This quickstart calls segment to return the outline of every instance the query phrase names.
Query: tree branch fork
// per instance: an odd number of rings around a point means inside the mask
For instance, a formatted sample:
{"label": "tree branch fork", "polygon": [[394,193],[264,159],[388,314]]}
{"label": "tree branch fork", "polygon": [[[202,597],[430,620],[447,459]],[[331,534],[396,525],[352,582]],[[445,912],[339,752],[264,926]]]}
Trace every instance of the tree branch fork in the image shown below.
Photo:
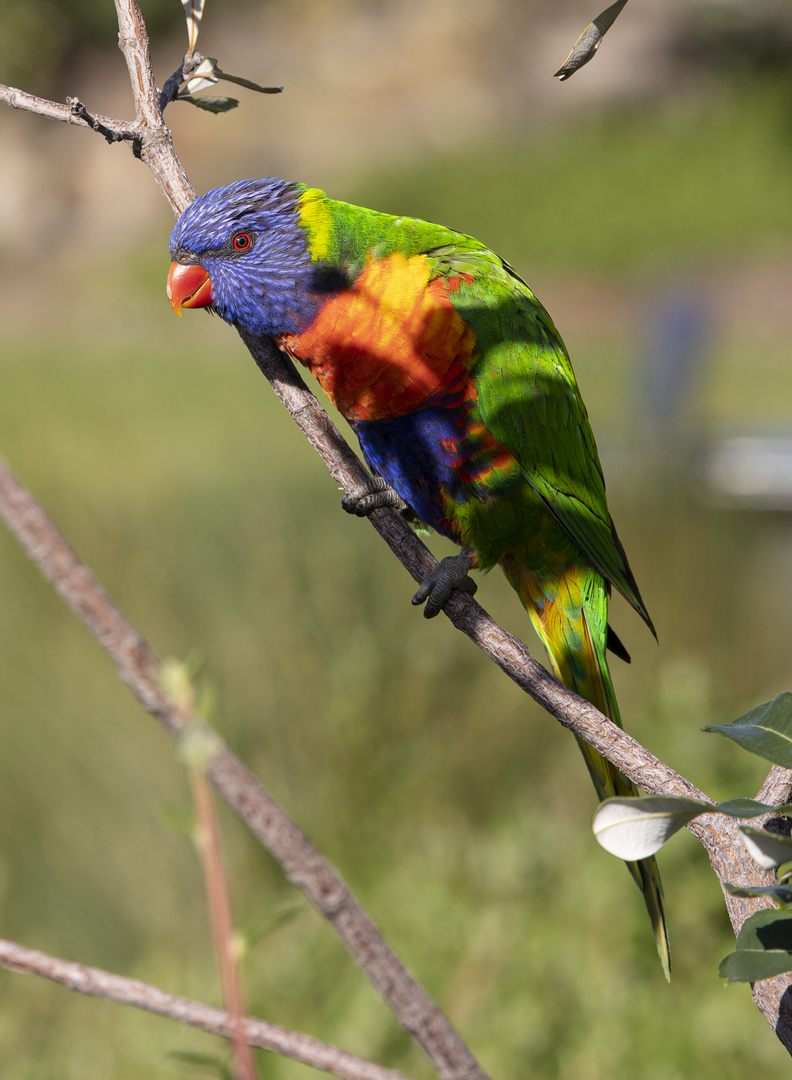
{"label": "tree branch fork", "polygon": [[[207,764],[207,774],[215,789],[280,862],[288,878],[303,891],[336,931],[404,1028],[414,1037],[444,1080],[487,1080],[487,1075],[440,1010],[406,970],[344,882],[246,768],[227,748],[221,746]],[[183,733],[185,721],[161,687],[161,663],[138,632],[125,619],[43,510],[0,458],[0,514],[23,548],[111,657],[120,675],[144,708],[174,737]],[[445,606],[446,617],[543,708],[620,769],[645,792],[710,801],[705,794],[550,675],[519,640],[500,627],[472,597],[458,594]],[[135,0],[115,0],[119,23],[119,44],[127,62],[137,113],[134,123],[93,114],[75,97],[63,105],[0,84],[0,100],[12,107],[96,131],[110,142],[125,141],[148,166],[176,214],[181,213],[195,196],[161,116],[160,98],[151,69],[145,25]],[[0,965],[49,977],[75,989],[135,1005],[229,1036],[229,1015],[126,979],[36,953],[13,943],[0,941]],[[369,475],[290,363],[272,343],[241,334],[244,344],[336,481],[346,491],[354,490]],[[719,880],[751,885],[766,884],[774,878],[751,861],[732,822],[718,815],[704,815],[687,826],[705,848]],[[245,1020],[245,1033],[251,1043],[294,1056],[294,1046],[313,1044],[314,1060],[300,1059],[353,1080],[398,1080],[399,1074],[261,1021]],[[381,508],[369,521],[418,583],[437,562],[397,512]],[[792,1016],[786,1004],[791,980],[784,976],[758,984],[753,993],[757,1004],[786,1047],[792,1053]],[[792,773],[774,765],[756,797],[775,806],[789,800]],[[766,905],[765,901],[724,896],[735,932],[750,913]]]}

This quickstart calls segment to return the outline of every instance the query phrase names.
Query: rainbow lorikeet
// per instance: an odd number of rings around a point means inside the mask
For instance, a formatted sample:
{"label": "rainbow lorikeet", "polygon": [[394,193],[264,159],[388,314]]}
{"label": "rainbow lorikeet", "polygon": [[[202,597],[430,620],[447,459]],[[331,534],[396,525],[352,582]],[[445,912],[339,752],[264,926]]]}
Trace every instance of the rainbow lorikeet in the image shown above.
{"label": "rainbow lorikeet", "polygon": [[[462,547],[462,553],[444,560],[413,597],[436,615],[454,587],[472,588],[466,571],[500,564],[530,616],[558,678],[619,725],[620,719],[605,649],[630,659],[607,623],[609,592],[614,585],[654,631],[608,511],[603,477],[594,439],[567,352],[547,312],[511,267],[474,238],[421,220],[387,215],[329,199],[319,190],[275,179],[241,181],[200,196],[181,216],[172,234],[168,294],[172,307],[208,307],[254,336],[268,336],[315,375],[332,402],[353,427],[375,479],[370,488],[347,497],[345,507],[360,514],[382,505],[399,505]],[[643,893],[666,975],[669,957],[659,874],[653,858],[627,864]],[[633,784],[584,743],[580,744],[599,797],[637,794]]]}

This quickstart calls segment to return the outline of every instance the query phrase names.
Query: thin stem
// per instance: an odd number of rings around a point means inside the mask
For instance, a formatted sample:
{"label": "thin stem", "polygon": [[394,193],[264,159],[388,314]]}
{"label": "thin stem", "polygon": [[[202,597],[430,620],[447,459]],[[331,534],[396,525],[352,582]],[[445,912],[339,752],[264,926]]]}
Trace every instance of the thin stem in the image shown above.
{"label": "thin stem", "polygon": [[129,123],[97,114],[90,114],[90,119],[83,115],[70,104],[64,104],[39,97],[0,83],[0,100],[13,108],[38,114],[47,118],[91,129],[98,122],[106,132],[112,133],[118,140],[134,141],[138,134],[137,125]]}
{"label": "thin stem", "polygon": [[244,1037],[244,998],[238,952],[236,948],[230,896],[222,849],[219,824],[212,794],[204,772],[200,767],[189,768],[198,824],[198,844],[203,870],[216,956],[220,973],[224,1004],[230,1016],[236,1080],[256,1080],[256,1067],[251,1051]]}

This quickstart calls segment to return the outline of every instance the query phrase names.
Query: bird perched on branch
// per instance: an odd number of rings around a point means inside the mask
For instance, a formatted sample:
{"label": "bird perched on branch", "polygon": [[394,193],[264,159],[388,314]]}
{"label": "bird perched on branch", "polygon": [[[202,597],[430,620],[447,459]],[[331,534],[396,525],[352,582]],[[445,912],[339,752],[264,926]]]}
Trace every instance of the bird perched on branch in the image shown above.
{"label": "bird perched on branch", "polygon": [[[567,352],[547,312],[511,267],[474,238],[420,220],[387,215],[329,199],[318,189],[274,179],[241,181],[200,196],[181,216],[172,235],[168,295],[174,309],[206,307],[255,336],[269,337],[314,374],[333,403],[353,427],[374,477],[370,486],[346,496],[345,508],[360,515],[386,504],[404,508],[463,548],[430,573],[412,600],[436,615],[456,587],[473,591],[468,570],[500,565],[530,616],[559,679],[621,725],[605,649],[630,659],[607,623],[609,592],[614,585],[654,631],[608,511],[603,477],[594,439]],[[627,864],[643,893],[666,975],[669,957],[660,879],[654,858]],[[637,794],[633,784],[586,744],[580,744],[599,797]]]}

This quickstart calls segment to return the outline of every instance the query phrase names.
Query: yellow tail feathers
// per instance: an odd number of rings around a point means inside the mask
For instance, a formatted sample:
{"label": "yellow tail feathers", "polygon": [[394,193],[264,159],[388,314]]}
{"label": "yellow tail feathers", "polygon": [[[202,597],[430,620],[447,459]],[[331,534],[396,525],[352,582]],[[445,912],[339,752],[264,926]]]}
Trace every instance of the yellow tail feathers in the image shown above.
{"label": "yellow tail feathers", "polygon": [[[553,672],[558,679],[621,727],[621,721],[606,657],[608,590],[603,577],[591,567],[567,562],[565,566],[545,570],[540,574],[532,572],[513,556],[507,556],[501,564],[510,583],[518,593],[547,652]],[[666,978],[670,980],[670,952],[663,906],[663,892],[658,868],[654,857],[626,864],[643,895],[652,926],[661,963]],[[585,742],[578,741],[600,801],[614,795],[631,796],[639,794],[635,785]]]}

